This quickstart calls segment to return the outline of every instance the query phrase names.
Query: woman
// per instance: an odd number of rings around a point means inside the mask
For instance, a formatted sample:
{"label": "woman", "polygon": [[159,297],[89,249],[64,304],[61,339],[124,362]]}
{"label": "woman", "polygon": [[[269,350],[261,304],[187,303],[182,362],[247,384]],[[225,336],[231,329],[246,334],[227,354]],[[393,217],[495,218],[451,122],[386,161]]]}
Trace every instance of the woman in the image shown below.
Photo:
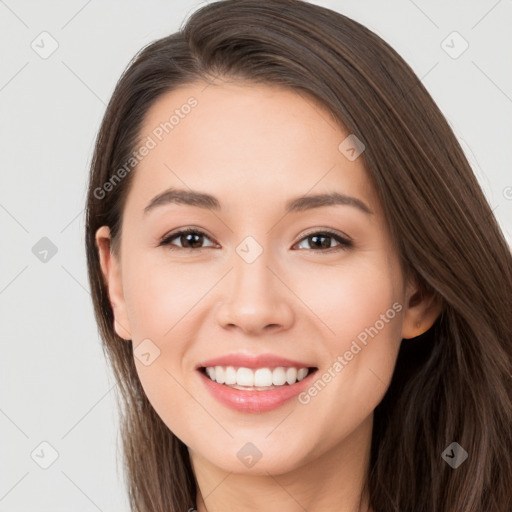
{"label": "woman", "polygon": [[86,246],[95,313],[120,390],[123,450],[132,511],[294,510],[471,512],[512,510],[512,397],[511,254],[487,201],[451,129],[423,85],[397,53],[368,29],[338,13],[297,0],[226,0],[196,10],[181,31],[150,44],[137,55],[119,81],[104,116],[92,162],[87,209]]}

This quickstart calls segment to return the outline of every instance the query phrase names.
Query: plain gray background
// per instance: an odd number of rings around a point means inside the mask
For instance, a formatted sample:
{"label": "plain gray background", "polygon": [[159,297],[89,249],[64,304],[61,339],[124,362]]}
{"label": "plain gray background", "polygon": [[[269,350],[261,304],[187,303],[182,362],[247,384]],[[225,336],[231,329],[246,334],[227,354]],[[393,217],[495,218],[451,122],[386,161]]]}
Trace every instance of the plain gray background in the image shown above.
{"label": "plain gray background", "polygon": [[[1,37],[0,116],[1,163],[0,216],[2,239],[0,286],[1,329],[0,386],[0,512],[128,511],[121,471],[117,471],[116,448],[118,427],[113,385],[101,350],[88,286],[84,248],[84,212],[87,177],[95,137],[107,102],[122,71],[138,50],[147,43],[178,30],[187,15],[205,2],[196,1],[37,1],[0,0]],[[512,141],[511,0],[435,1],[332,0],[312,2],[338,11],[366,25],[393,46],[417,73],[453,127],[508,239],[512,243]],[[43,54],[59,44],[50,56]]]}

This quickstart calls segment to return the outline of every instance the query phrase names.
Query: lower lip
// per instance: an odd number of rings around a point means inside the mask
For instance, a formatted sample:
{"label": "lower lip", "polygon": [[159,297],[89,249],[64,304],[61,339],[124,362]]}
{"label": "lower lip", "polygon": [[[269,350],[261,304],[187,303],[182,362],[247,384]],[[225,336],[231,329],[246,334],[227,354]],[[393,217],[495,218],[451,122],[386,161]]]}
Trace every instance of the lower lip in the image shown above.
{"label": "lower lip", "polygon": [[272,390],[260,391],[239,390],[213,381],[200,371],[198,371],[207,388],[214,397],[220,402],[230,408],[239,412],[258,413],[270,411],[276,409],[295,397],[307,388],[313,375],[317,372],[313,371],[302,380],[291,385],[285,385]]}

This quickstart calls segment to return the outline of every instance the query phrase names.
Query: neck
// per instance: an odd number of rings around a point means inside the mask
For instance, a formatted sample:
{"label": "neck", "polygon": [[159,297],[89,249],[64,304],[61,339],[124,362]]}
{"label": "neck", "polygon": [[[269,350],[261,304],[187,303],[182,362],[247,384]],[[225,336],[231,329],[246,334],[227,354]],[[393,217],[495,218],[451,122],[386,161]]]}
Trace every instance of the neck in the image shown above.
{"label": "neck", "polygon": [[371,414],[357,429],[335,446],[329,448],[319,455],[319,450],[314,449],[304,458],[308,461],[299,467],[293,467],[287,473],[275,474],[265,470],[263,474],[241,474],[223,470],[196,453],[189,450],[191,461],[198,485],[198,490],[196,498],[197,512],[238,512],[242,510],[253,512],[341,512],[371,512],[364,485],[366,481],[369,466],[373,416]]}

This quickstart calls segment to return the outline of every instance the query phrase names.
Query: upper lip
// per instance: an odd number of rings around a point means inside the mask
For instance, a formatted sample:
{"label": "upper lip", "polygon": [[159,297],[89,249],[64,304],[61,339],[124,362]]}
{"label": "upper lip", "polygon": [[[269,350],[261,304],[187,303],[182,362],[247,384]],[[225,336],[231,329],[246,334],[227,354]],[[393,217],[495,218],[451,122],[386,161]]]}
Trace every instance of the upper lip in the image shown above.
{"label": "upper lip", "polygon": [[272,354],[261,354],[257,355],[239,354],[230,354],[201,362],[196,367],[197,370],[203,367],[226,366],[243,367],[248,368],[283,367],[308,368],[314,367],[314,365],[305,362],[301,362],[282,357]]}

